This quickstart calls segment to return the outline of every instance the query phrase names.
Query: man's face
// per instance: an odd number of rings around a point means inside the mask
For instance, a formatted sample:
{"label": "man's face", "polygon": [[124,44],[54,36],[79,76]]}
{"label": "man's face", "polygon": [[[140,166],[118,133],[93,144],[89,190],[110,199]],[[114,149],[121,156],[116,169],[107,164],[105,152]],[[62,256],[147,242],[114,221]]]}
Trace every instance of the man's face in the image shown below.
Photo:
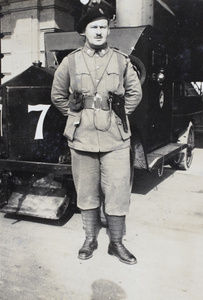
{"label": "man's face", "polygon": [[105,19],[99,19],[101,20],[96,20],[90,23],[86,26],[85,32],[86,40],[90,47],[94,49],[102,48],[102,46],[106,44],[107,38],[108,34],[109,36],[110,30],[108,25],[108,21]]}

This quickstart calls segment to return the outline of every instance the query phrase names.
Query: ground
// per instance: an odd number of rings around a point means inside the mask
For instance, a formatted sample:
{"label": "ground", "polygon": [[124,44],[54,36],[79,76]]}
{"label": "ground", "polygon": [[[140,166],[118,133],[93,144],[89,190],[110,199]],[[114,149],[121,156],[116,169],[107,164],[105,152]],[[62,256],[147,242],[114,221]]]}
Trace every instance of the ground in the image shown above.
{"label": "ground", "polygon": [[202,280],[203,276],[203,237],[202,233],[203,225],[203,150],[201,146],[196,148],[193,164],[188,171],[175,171],[166,166],[162,177],[158,177],[156,172],[150,173],[136,172],[131,198],[131,208],[127,220],[124,242],[128,249],[137,257],[138,263],[134,265],[128,265],[121,263],[118,259],[107,254],[108,242],[109,242],[105,227],[100,230],[98,241],[99,245],[92,258],[86,261],[78,260],[77,253],[83,242],[84,234],[82,228],[81,217],[79,213],[71,214],[62,222],[55,222],[33,218],[12,216],[0,213],[0,222],[1,239],[0,248],[0,300],[126,300],[203,300]]}

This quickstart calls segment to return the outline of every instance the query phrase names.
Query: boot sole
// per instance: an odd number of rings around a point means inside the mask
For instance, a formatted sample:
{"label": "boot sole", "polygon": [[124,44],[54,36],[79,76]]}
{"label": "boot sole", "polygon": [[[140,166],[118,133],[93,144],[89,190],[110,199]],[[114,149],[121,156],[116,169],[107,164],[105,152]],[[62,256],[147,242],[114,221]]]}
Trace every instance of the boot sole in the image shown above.
{"label": "boot sole", "polygon": [[92,256],[93,258],[93,252],[90,256],[86,257],[85,257],[78,255],[78,258],[82,260],[87,260],[91,258]]}
{"label": "boot sole", "polygon": [[108,249],[108,253],[109,255],[117,257],[120,261],[126,264],[131,265],[137,264],[137,259],[133,262],[129,262],[122,259],[117,255],[113,252],[109,250]]}
{"label": "boot sole", "polygon": [[78,258],[82,260],[87,260],[91,258],[92,256],[93,258],[93,253],[98,247],[98,243],[93,250],[91,254],[91,255],[85,257],[80,255],[81,254],[78,254]]}

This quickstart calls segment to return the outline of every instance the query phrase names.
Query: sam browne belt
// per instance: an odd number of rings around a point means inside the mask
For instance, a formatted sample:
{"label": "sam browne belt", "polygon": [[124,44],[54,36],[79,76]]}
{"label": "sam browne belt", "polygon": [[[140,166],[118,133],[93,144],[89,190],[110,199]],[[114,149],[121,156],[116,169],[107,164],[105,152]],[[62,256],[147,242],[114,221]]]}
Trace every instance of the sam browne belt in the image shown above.
{"label": "sam browne belt", "polygon": [[84,97],[84,108],[89,109],[97,109],[106,110],[110,110],[109,99],[106,97],[101,97],[98,93],[93,97]]}
{"label": "sam browne belt", "polygon": [[69,96],[69,106],[71,111],[80,111],[84,108],[89,109],[93,109],[110,110],[109,99],[109,97],[100,97],[102,96],[97,93],[95,96],[84,96],[83,94],[76,91],[74,91],[74,93]]}
{"label": "sam browne belt", "polygon": [[87,109],[104,110],[109,111],[113,110],[117,116],[122,120],[123,126],[125,132],[128,132],[127,120],[125,112],[125,101],[123,96],[120,96],[114,93],[110,92],[109,93],[108,97],[101,97],[98,93],[94,96],[85,96],[81,94],[83,93],[74,92],[69,98],[69,105],[71,110],[74,111],[79,111],[83,109],[83,108]]}

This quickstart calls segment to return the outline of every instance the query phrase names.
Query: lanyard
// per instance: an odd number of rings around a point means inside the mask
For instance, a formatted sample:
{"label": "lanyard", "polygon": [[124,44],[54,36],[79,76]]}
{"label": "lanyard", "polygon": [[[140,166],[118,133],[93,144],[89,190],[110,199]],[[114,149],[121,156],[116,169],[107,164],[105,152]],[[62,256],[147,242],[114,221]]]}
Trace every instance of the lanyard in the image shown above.
{"label": "lanyard", "polygon": [[90,75],[91,80],[94,88],[94,92],[96,96],[97,90],[97,89],[101,81],[108,66],[112,57],[114,52],[112,50],[112,53],[109,58],[109,60],[108,60],[105,68],[102,74],[102,75],[97,83],[97,85],[95,82],[93,78],[89,68],[86,60],[84,54],[83,50],[82,52],[83,58],[85,62],[86,67]]}

